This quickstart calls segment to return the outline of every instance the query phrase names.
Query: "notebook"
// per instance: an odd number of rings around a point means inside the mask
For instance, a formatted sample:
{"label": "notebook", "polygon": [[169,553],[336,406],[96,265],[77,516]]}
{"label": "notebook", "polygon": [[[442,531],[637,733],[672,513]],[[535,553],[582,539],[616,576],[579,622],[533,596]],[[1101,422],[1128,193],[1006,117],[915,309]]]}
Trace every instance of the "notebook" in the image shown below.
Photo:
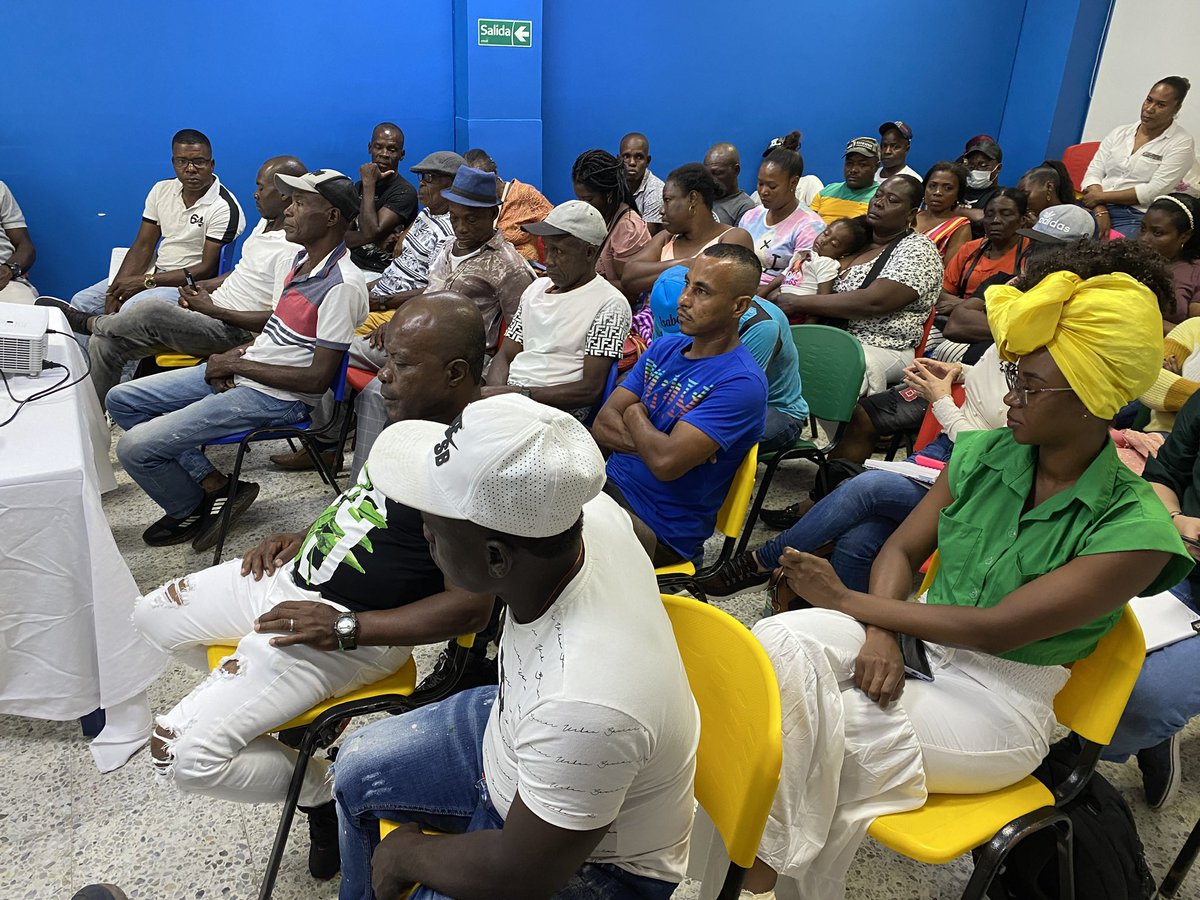
{"label": "notebook", "polygon": [[1129,604],[1136,616],[1143,631],[1147,652],[1196,636],[1200,627],[1200,619],[1194,611],[1168,591],[1155,595],[1133,598]]}

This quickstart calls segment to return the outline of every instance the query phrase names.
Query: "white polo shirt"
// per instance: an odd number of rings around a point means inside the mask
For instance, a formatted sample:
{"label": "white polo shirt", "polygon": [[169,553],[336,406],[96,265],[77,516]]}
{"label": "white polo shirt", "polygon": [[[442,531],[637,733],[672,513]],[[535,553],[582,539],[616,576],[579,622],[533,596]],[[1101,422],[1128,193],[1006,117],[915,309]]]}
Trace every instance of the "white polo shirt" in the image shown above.
{"label": "white polo shirt", "polygon": [[23,229],[27,227],[23,214],[11,191],[5,183],[0,180],[0,265],[10,259],[15,248],[5,232],[6,229]]}
{"label": "white polo shirt", "polygon": [[1134,188],[1138,200],[1134,207],[1144,212],[1155,199],[1175,190],[1176,186],[1196,163],[1195,143],[1192,136],[1176,123],[1172,123],[1163,133],[1133,151],[1138,123],[1116,127],[1103,139],[1084,176],[1081,189],[1097,183],[1106,192]]}
{"label": "white polo shirt", "polygon": [[162,233],[155,264],[156,271],[172,270],[198,265],[202,259],[204,242],[208,240],[224,245],[233,242],[245,228],[245,217],[235,197],[214,177],[214,181],[206,193],[191,208],[185,205],[182,194],[184,185],[177,179],[162,180],[153,186],[146,199],[143,221],[158,225]]}
{"label": "white polo shirt", "polygon": [[283,281],[296,255],[304,248],[300,245],[287,241],[282,228],[266,231],[266,219],[261,218],[243,244],[240,260],[221,285],[213,292],[212,299],[215,305],[225,309],[249,312],[272,311],[276,299],[281,293]]}

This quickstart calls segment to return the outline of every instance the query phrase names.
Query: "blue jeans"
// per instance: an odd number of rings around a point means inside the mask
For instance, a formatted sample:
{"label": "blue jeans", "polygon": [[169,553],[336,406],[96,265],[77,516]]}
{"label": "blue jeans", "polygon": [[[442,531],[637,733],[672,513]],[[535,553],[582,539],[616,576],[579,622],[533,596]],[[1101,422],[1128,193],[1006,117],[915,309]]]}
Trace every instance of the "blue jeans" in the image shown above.
{"label": "blue jeans", "polygon": [[217,394],[204,380],[205,365],[164,372],[115,386],[107,393],[106,406],[113,419],[126,431],[117,444],[117,455],[128,474],[170,516],[181,519],[195,509],[204,497],[199,482],[215,469],[199,449],[210,441],[229,434],[266,425],[290,425],[308,417],[309,407],[301,400],[280,400],[243,385]]}
{"label": "blue jeans", "polygon": [[[105,313],[106,293],[110,282],[107,278],[78,292],[71,298],[70,305],[90,315],[100,315]],[[149,300],[156,300],[177,303],[179,298],[178,287],[161,287],[143,291],[129,298],[117,312],[125,310],[135,304]],[[90,334],[76,334],[75,336],[86,352],[90,341]]]}
{"label": "blue jeans", "polygon": [[[498,688],[489,686],[461,692],[445,700],[365,727],[347,738],[334,766],[334,791],[339,815],[342,874],[339,900],[375,900],[371,882],[371,857],[379,841],[379,819],[409,822],[450,834],[502,828],[504,823],[490,801],[483,774],[482,739]],[[625,900],[631,898],[666,900],[674,891],[676,884],[632,874],[612,864],[585,863],[555,896],[559,900]],[[412,900],[450,900],[444,895],[422,886]]]}
{"label": "blue jeans", "polygon": [[[1200,713],[1200,637],[1191,637],[1152,652],[1147,655],[1124,712],[1111,741],[1103,754],[1105,760],[1121,762],[1141,750],[1156,746],[1183,728],[1192,717]],[[1200,614],[1200,609],[1193,595],[1191,583],[1186,580],[1171,589],[1172,593],[1188,606]]]}
{"label": "blue jeans", "polygon": [[766,416],[763,434],[759,443],[759,455],[789,448],[802,430],[804,425],[804,420],[794,418],[773,408],[767,407]]}
{"label": "blue jeans", "polygon": [[1119,232],[1128,238],[1135,238],[1139,231],[1144,213],[1134,207],[1108,204],[1106,207],[1109,213],[1111,229]]}
{"label": "blue jeans", "polygon": [[[839,577],[852,590],[867,591],[870,571],[879,550],[896,528],[928,492],[926,487],[898,474],[877,470],[868,470],[847,480],[816,504],[794,525],[756,551],[759,564],[768,570],[777,567],[784,548],[789,547],[809,553],[832,541],[836,542],[831,562]],[[943,434],[918,454],[943,461],[949,458],[953,443]]]}

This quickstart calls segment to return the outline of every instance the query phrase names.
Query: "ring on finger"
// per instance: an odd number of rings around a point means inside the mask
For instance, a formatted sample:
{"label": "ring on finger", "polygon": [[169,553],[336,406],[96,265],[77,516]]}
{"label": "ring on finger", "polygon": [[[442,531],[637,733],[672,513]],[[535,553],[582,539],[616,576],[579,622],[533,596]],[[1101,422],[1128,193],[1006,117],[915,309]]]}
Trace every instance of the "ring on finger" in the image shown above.
{"label": "ring on finger", "polygon": [[294,618],[290,618],[289,621],[289,632],[294,632]]}

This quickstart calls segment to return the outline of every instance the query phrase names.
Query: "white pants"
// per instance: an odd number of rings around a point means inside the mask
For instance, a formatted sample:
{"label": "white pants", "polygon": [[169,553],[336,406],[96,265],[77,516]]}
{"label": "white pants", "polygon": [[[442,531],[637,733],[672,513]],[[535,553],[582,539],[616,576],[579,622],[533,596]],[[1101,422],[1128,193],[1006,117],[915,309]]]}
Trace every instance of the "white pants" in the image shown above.
{"label": "white pants", "polygon": [[12,279],[0,292],[0,302],[24,304],[29,305],[33,304],[38,295],[37,291],[29,282],[19,279]]}
{"label": "white pants", "polygon": [[1051,702],[1068,677],[1065,667],[1025,665],[974,652],[929,645],[934,682],[908,680],[900,701],[883,710],[854,686],[853,673],[865,634],[862,624],[841,613],[812,609],[781,614],[759,621],[753,630],[769,654],[781,686],[784,754],[781,780],[758,855],[780,874],[778,897],[832,900],[844,897],[848,869],[871,821],[878,816],[920,807],[929,792],[964,793],[991,791],[1014,783],[1034,770],[1046,754],[1055,723]]}
{"label": "white pants", "polygon": [[[181,578],[139,598],[134,607],[133,622],[152,643],[169,652],[185,652],[190,662],[210,644],[237,644],[237,650],[171,710],[155,720],[161,730],[168,732],[169,761],[153,761],[160,775],[173,780],[181,789],[242,802],[283,801],[298,753],[265,733],[328,698],[342,695],[398,670],[410,657],[410,647],[360,647],[352,651],[323,651],[304,645],[275,648],[268,641],[275,635],[254,633],[254,619],[286,600],[311,600],[342,608],[293,583],[290,563],[260,581],[240,575],[240,558]],[[307,770],[299,804],[308,808],[333,800],[326,761],[314,758]]]}
{"label": "white pants", "polygon": [[882,348],[864,343],[863,347],[866,366],[860,396],[872,395],[883,392],[891,385],[897,384],[903,380],[903,373],[905,368],[912,365],[914,360],[914,349],[896,350]]}

